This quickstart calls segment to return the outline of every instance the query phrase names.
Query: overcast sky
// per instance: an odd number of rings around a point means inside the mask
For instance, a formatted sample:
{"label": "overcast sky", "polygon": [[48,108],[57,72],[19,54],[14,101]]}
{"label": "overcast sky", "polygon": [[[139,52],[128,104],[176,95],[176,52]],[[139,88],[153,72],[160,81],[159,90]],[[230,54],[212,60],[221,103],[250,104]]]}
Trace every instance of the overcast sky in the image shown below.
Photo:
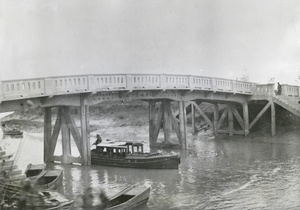
{"label": "overcast sky", "polygon": [[49,1],[33,0],[0,0],[0,80],[66,75],[83,74],[132,73],[162,73],[198,75],[236,79],[248,74],[251,81],[265,83],[272,77],[283,83],[295,83],[300,71],[300,0],[154,0],[53,0]]}

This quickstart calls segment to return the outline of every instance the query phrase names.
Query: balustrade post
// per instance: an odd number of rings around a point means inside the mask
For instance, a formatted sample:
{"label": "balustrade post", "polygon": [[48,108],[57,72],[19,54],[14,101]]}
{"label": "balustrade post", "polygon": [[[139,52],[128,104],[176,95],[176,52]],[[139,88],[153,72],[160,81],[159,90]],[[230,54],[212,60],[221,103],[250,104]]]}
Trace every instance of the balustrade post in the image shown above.
{"label": "balustrade post", "polygon": [[166,90],[167,85],[166,84],[166,76],[165,75],[161,75],[159,76],[160,80],[160,88],[164,90]]}
{"label": "balustrade post", "polygon": [[231,81],[232,88],[232,92],[235,93],[236,93],[237,89],[236,85],[236,81]]}
{"label": "balustrade post", "polygon": [[50,95],[50,96],[54,94],[55,93],[55,89],[58,87],[55,87],[55,84],[54,79],[50,78],[46,78],[44,81],[44,89],[45,95]]}
{"label": "balustrade post", "polygon": [[193,90],[195,86],[194,81],[194,80],[193,76],[188,76],[188,84],[189,82],[188,87],[192,90]]}
{"label": "balustrade post", "polygon": [[217,90],[216,79],[214,78],[209,79],[211,80],[211,86],[212,90],[216,90],[215,91]]}
{"label": "balustrade post", "polygon": [[87,85],[88,91],[93,92],[97,91],[96,90],[97,85],[95,80],[95,76],[93,75],[88,75],[88,82],[87,80],[88,84],[88,87]]}
{"label": "balustrade post", "polygon": [[275,94],[275,84],[271,83],[267,85],[268,87],[267,91],[268,91],[267,95],[270,96],[274,96]]}
{"label": "balustrade post", "polygon": [[134,86],[133,81],[133,76],[131,75],[126,75],[126,89],[130,91],[131,92],[132,91]]}

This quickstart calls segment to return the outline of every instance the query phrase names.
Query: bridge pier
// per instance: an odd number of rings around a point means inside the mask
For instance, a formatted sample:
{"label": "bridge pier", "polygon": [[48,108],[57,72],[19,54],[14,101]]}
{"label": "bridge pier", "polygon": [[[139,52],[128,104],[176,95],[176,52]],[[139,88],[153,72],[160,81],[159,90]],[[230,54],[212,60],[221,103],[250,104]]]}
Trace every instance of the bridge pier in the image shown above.
{"label": "bridge pier", "polygon": [[184,101],[177,102],[179,103],[179,120],[175,117],[171,107],[171,101],[166,99],[161,101],[161,106],[156,110],[156,101],[149,101],[149,135],[150,147],[157,146],[157,142],[159,134],[160,129],[163,128],[164,134],[164,139],[163,143],[165,146],[172,145],[171,138],[171,134],[175,131],[180,145],[182,149],[187,149],[186,136],[186,113],[184,107]]}
{"label": "bridge pier", "polygon": [[[53,127],[52,125],[51,110],[54,107],[45,107],[44,126],[44,161],[49,162],[58,161],[65,164],[78,163],[85,165],[91,165],[90,156],[90,146],[88,126],[89,124],[88,118],[89,108],[86,102],[85,97],[81,97],[80,102],[80,119],[81,125],[80,132],[78,131],[77,126],[74,119],[68,106],[59,106],[57,116]],[[54,155],[55,149],[57,145],[57,141],[60,133],[61,133],[62,151],[62,155],[58,156]],[[73,157],[71,149],[71,136],[75,143],[80,154],[80,157]]]}

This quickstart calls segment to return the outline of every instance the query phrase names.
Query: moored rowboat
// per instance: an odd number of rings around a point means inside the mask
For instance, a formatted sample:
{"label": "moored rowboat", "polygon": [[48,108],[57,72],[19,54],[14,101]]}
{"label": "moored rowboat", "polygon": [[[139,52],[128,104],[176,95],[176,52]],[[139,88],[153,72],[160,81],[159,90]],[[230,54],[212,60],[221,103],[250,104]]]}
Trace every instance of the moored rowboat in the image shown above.
{"label": "moored rowboat", "polygon": [[30,163],[25,170],[24,173],[25,174],[27,178],[33,179],[35,178],[45,170],[46,165],[44,164],[36,164],[34,165]]}
{"label": "moored rowboat", "polygon": [[150,188],[148,187],[138,186],[134,185],[127,188],[110,198],[106,205],[106,209],[109,210],[124,210],[133,209],[139,206],[146,204],[149,198],[150,194]]}
{"label": "moored rowboat", "polygon": [[59,169],[55,169],[51,170],[44,171],[39,175],[38,175],[36,179],[33,180],[33,183],[37,188],[42,189],[50,189],[54,190],[61,186],[63,178],[63,170]]}

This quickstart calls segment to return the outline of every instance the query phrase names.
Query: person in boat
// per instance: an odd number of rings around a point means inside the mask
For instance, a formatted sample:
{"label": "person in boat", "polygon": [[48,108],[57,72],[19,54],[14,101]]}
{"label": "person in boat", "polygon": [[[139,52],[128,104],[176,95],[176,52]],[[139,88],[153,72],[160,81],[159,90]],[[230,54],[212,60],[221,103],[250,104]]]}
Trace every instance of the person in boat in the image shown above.
{"label": "person in boat", "polygon": [[96,141],[91,145],[96,145],[101,143],[102,141],[102,139],[100,135],[98,134],[95,136],[97,137]]}

